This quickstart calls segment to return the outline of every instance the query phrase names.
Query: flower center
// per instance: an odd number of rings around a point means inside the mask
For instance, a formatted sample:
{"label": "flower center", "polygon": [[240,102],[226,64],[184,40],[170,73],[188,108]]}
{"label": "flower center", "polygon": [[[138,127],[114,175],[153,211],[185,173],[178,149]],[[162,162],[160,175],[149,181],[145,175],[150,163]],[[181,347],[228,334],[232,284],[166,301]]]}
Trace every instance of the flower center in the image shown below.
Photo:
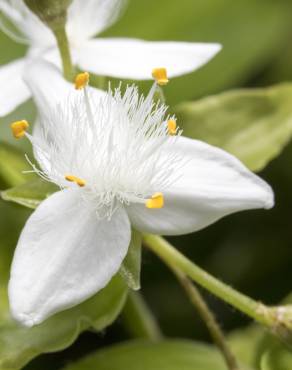
{"label": "flower center", "polygon": [[72,94],[45,117],[38,136],[31,136],[25,133],[27,127],[24,120],[14,123],[12,128],[15,137],[28,136],[34,147],[36,157],[43,171],[35,170],[43,177],[57,184],[61,187],[78,187],[84,200],[95,205],[97,212],[108,217],[122,204],[140,203],[151,209],[164,207],[164,197],[163,192],[171,186],[176,179],[175,175],[180,159],[175,151],[170,151],[181,132],[177,127],[175,118],[166,116],[166,106],[153,101],[153,97],[158,86],[157,79],[147,97],[140,96],[136,86],[127,86],[123,95],[120,87],[107,93],[88,87],[89,74],[85,72],[78,75],[75,80],[75,87],[77,91],[72,90]]}

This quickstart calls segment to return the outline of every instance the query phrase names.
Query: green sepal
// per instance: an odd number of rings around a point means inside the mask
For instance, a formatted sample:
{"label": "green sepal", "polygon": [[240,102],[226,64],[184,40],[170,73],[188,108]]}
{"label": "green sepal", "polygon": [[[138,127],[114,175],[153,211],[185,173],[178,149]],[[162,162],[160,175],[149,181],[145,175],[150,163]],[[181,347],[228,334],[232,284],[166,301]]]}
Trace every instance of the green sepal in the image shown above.
{"label": "green sepal", "polygon": [[40,20],[53,30],[54,30],[65,25],[67,16],[67,10],[73,0],[24,0],[24,1],[28,8],[40,18]]}
{"label": "green sepal", "polygon": [[140,290],[140,281],[141,265],[142,243],[142,234],[138,231],[132,229],[131,240],[129,247],[128,252],[124,260],[120,269],[120,273],[126,282],[129,287],[134,290]]}
{"label": "green sepal", "polygon": [[23,173],[26,171],[31,171],[32,169],[25,157],[23,152],[22,152],[12,145],[4,142],[0,142],[0,180],[8,186],[16,186],[22,184],[35,178],[35,174],[29,173]]}
{"label": "green sepal", "polygon": [[25,183],[1,192],[1,196],[3,200],[10,201],[20,204],[29,208],[35,209],[41,202],[55,192],[59,190],[58,186],[52,183],[43,180],[39,178],[29,182]]}

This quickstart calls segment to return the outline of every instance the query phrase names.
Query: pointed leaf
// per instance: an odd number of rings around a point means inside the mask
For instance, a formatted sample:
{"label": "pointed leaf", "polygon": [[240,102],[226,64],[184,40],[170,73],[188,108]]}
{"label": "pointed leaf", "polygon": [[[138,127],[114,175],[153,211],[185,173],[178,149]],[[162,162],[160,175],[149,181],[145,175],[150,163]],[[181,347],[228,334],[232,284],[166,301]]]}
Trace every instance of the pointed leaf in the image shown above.
{"label": "pointed leaf", "polygon": [[258,171],[262,169],[274,158],[279,155],[292,136],[292,108],[291,104],[292,94],[292,84],[283,84],[265,89],[250,89],[233,91],[205,98],[195,102],[182,103],[175,108],[179,124],[184,129],[184,135],[210,143],[232,153],[247,165],[252,171]]}

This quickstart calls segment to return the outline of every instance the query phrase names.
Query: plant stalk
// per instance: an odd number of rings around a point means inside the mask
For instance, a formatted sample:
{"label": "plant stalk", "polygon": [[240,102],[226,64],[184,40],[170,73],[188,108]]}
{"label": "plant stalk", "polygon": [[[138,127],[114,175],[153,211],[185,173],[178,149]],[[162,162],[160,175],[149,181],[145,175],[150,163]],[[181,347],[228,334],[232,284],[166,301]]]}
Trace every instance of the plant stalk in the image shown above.
{"label": "plant stalk", "polygon": [[71,58],[70,48],[67,35],[65,28],[65,26],[62,26],[52,30],[56,39],[62,62],[63,72],[64,77],[69,81],[72,81],[74,77],[74,70]]}
{"label": "plant stalk", "polygon": [[219,325],[213,313],[208,306],[206,302],[197,288],[191,281],[190,279],[178,270],[172,267],[172,270],[176,276],[179,282],[185,291],[189,298],[191,302],[197,310],[205,323],[214,342],[217,346],[221,352],[225,360],[227,366],[229,370],[239,370],[239,368],[236,359],[228,345],[225,339],[224,334]]}

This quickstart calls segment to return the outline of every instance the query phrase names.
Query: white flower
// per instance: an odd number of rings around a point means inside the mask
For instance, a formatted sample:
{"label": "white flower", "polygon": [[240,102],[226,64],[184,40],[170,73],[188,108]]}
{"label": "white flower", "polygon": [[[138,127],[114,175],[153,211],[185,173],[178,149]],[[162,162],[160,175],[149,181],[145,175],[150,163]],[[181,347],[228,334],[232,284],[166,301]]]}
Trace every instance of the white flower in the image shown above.
{"label": "white flower", "polygon": [[79,91],[74,90],[71,85],[63,80],[58,69],[45,62],[30,65],[26,77],[41,114],[41,123],[33,137],[23,131],[28,127],[23,123],[17,123],[13,133],[19,136],[26,135],[32,142],[36,158],[41,168],[38,172],[43,177],[59,185],[61,189],[41,203],[28,220],[20,236],[12,265],[9,292],[11,310],[15,319],[28,326],[38,324],[54,313],[77,304],[86,299],[104,287],[119,269],[127,251],[131,237],[131,226],[143,232],[167,235],[175,235],[193,232],[213,223],[224,216],[242,210],[257,208],[269,208],[273,206],[273,193],[269,185],[252,173],[238,160],[224,151],[199,141],[183,138],[177,128],[174,136],[175,118],[166,116],[166,106],[155,105],[152,100],[155,84],[146,98],[139,97],[136,87],[128,87],[122,96],[119,88],[112,94],[89,88]]}
{"label": "white flower", "polygon": [[[99,75],[121,78],[138,79],[151,79],[151,69],[159,67],[166,67],[170,77],[178,76],[193,71],[203,65],[220,50],[220,45],[209,43],[168,42],[148,42],[136,39],[116,38],[104,38],[94,39],[93,36],[101,32],[115,22],[126,1],[122,0],[73,0],[68,13],[67,31],[74,63],[84,70],[88,70]],[[29,45],[29,49],[25,57],[12,62],[0,68],[0,116],[5,116],[30,97],[30,92],[22,80],[22,74],[27,62],[35,57],[42,57],[60,66],[60,59],[54,38],[50,30],[31,12],[26,7],[23,0],[0,0],[0,9],[15,25],[23,36],[14,35],[2,22],[2,29],[17,41],[24,42]]]}

